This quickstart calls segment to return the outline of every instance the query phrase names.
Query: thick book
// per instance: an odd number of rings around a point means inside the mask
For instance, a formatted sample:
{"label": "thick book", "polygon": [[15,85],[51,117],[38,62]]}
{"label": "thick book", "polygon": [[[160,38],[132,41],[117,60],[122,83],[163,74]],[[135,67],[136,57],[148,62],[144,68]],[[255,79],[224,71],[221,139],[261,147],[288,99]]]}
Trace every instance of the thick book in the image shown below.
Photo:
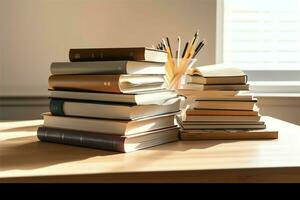
{"label": "thick book", "polygon": [[216,77],[205,77],[197,75],[190,76],[192,75],[186,75],[185,77],[185,81],[188,83],[206,84],[212,85],[215,84],[246,84],[247,82],[247,77],[246,75],[240,76],[234,76]]}
{"label": "thick book", "polygon": [[181,86],[180,89],[198,90],[214,90],[227,91],[225,90],[234,91],[248,91],[249,89],[249,84],[217,84],[211,85],[203,84],[193,83],[189,83]]}
{"label": "thick book", "polygon": [[122,103],[126,103],[138,105],[148,105],[153,104],[158,105],[162,104],[168,100],[169,99],[175,98],[177,95],[175,91],[167,90],[163,90],[153,91],[145,93],[133,94],[126,94],[108,93],[90,92],[70,91],[66,91],[50,90],[50,98],[72,99],[79,100],[101,101],[106,102]]}
{"label": "thick book", "polygon": [[38,128],[37,132],[37,136],[40,141],[47,142],[52,142],[54,143],[71,145],[99,149],[112,151],[123,152],[130,152],[159,145],[179,140],[178,139],[178,128],[174,127],[171,127],[143,133],[130,136],[119,136],[107,134],[102,134],[91,132],[62,129],[51,128],[42,126]]}
{"label": "thick book", "polygon": [[132,61],[123,60],[119,61],[105,61],[83,62],[56,62],[52,63],[50,68],[51,70],[51,74],[55,75],[70,74],[100,74],[104,75],[123,74],[165,74],[165,63],[150,62],[140,61]]}
{"label": "thick book", "polygon": [[253,122],[259,121],[261,117],[260,115],[256,116],[210,116],[212,115],[205,116],[187,115],[186,114],[185,121],[199,121],[212,122],[216,121],[215,122],[225,121],[227,122],[244,121],[249,121]]}
{"label": "thick book", "polygon": [[225,110],[207,109],[189,109],[186,111],[186,115],[193,116],[258,116],[259,113],[257,108],[257,110]]}
{"label": "thick book", "polygon": [[197,100],[192,104],[193,109],[212,109],[231,110],[255,110],[257,106],[256,105],[257,100],[247,101],[215,101],[213,100],[209,101],[201,100]]}
{"label": "thick book", "polygon": [[122,60],[143,61],[160,62],[164,63],[168,60],[167,56],[168,56],[166,51],[159,50],[151,48],[143,47],[131,47],[129,48],[94,48],[70,49],[69,54],[69,58],[71,62],[82,61],[107,61]]}
{"label": "thick book", "polygon": [[180,139],[183,140],[240,140],[261,139],[277,139],[278,137],[278,131],[265,129],[260,129],[262,130],[194,130],[184,131],[180,132]]}
{"label": "thick book", "polygon": [[59,116],[55,116],[48,113],[43,114],[44,122],[44,126],[48,127],[74,130],[94,132],[103,133],[126,136],[155,130],[173,126],[175,125],[175,121],[174,116],[178,113],[172,113],[146,118],[135,120],[124,120],[106,119],[84,118],[79,117]]}
{"label": "thick book", "polygon": [[163,76],[157,75],[53,75],[49,77],[48,84],[48,88],[51,90],[91,91],[96,92],[123,93],[136,93],[164,89],[165,87],[164,80]]}
{"label": "thick book", "polygon": [[179,112],[180,106],[180,99],[178,98],[170,99],[160,105],[140,105],[128,104],[112,103],[108,103],[93,101],[68,100],[66,99],[54,99],[56,98],[50,100],[50,111],[52,115],[63,116],[73,116],[95,118],[116,119],[131,120],[135,120],[143,118],[155,116],[164,114],[169,113]]}
{"label": "thick book", "polygon": [[200,66],[189,69],[187,74],[192,75],[196,75],[204,77],[243,77],[247,75],[240,69],[241,68],[231,66],[224,64],[213,64],[215,65]]}

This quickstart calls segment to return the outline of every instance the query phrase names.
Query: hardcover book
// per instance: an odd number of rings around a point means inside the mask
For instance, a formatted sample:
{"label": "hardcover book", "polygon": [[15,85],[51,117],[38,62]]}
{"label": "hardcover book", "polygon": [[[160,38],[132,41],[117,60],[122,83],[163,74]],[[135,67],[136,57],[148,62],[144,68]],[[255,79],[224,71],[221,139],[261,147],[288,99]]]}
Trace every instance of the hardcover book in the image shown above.
{"label": "hardcover book", "polygon": [[174,117],[176,113],[170,113],[163,115],[156,116],[135,120],[126,120],[106,119],[84,118],[79,117],[59,116],[55,116],[48,113],[43,114],[44,122],[44,126],[48,127],[74,130],[103,133],[126,136],[141,133],[173,126],[175,125],[175,121]]}
{"label": "hardcover book", "polygon": [[118,93],[135,93],[149,91],[164,89],[165,87],[164,80],[163,76],[155,75],[53,75],[49,77],[48,85],[50,90],[64,90],[87,91],[99,92]]}
{"label": "hardcover book", "polygon": [[168,56],[166,51],[159,50],[145,47],[133,47],[129,48],[98,48],[76,49],[70,49],[69,54],[69,58],[71,62],[82,61],[108,61],[121,60],[142,61],[160,62],[164,63],[167,62],[168,58],[166,57]]}
{"label": "hardcover book", "polygon": [[93,132],[89,132],[73,130],[61,129],[45,127],[39,127],[37,132],[37,136],[40,141],[49,142],[79,146],[91,148],[121,152],[130,152],[170,142],[177,141],[178,139],[178,127],[169,127],[153,131],[146,132],[139,134],[128,136],[121,136],[106,134],[101,134]]}
{"label": "hardcover book", "polygon": [[162,104],[169,99],[175,98],[177,96],[176,92],[169,90],[163,90],[149,91],[145,93],[132,94],[128,94],[106,93],[92,92],[70,91],[66,91],[50,90],[50,98],[55,98],[81,100],[100,101],[104,102],[125,103],[139,105],[148,105],[153,104],[158,105]]}
{"label": "hardcover book", "polygon": [[260,139],[277,139],[278,137],[278,131],[265,129],[260,129],[262,130],[194,130],[184,131],[180,133],[180,139],[183,140],[239,140]]}
{"label": "hardcover book", "polygon": [[123,74],[165,74],[165,63],[150,62],[140,61],[132,61],[123,60],[119,61],[105,61],[83,62],[56,62],[52,63],[50,68],[53,75],[72,74],[100,74],[104,75]]}
{"label": "hardcover book", "polygon": [[52,115],[63,116],[75,116],[80,117],[99,118],[112,119],[135,120],[143,118],[155,116],[164,114],[169,113],[179,112],[180,102],[180,98],[173,98],[175,99],[170,99],[160,105],[139,105],[141,106],[131,104],[109,103],[90,101],[69,100],[61,99],[50,99],[50,111]]}

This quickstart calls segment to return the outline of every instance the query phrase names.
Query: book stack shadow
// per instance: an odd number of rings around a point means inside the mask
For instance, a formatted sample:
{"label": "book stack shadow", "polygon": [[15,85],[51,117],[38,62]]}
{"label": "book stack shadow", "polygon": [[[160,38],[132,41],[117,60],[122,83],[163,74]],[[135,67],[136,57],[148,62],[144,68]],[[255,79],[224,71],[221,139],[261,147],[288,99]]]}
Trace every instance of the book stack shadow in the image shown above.
{"label": "book stack shadow", "polygon": [[241,70],[235,67],[231,67],[219,64],[192,68],[184,78],[185,82],[177,92],[186,97],[187,107],[185,112],[178,118],[181,128],[180,139],[185,140],[212,139],[274,139],[278,137],[278,132],[273,130],[269,130],[259,111],[257,104],[257,100],[249,91],[249,85],[247,82],[247,75]]}
{"label": "book stack shadow", "polygon": [[180,100],[175,92],[166,89],[164,81],[164,67],[167,60],[167,52],[140,47],[136,48],[114,48],[92,49],[71,49],[69,53],[70,62],[55,62],[51,64],[51,75],[48,80],[48,88],[50,92],[50,113],[43,113],[44,125],[38,129],[38,137],[41,141],[72,145],[122,152],[130,152],[178,140],[178,128],[175,122],[175,115],[179,112]]}

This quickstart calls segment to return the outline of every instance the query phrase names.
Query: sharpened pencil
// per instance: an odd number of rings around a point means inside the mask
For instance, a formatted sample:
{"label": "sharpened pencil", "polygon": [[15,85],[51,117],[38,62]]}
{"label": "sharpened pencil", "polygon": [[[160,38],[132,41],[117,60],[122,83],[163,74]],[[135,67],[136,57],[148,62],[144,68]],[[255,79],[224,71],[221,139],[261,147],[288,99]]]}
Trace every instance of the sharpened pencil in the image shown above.
{"label": "sharpened pencil", "polygon": [[185,46],[182,54],[182,59],[184,56],[186,51],[189,44],[189,42],[187,42]]}
{"label": "sharpened pencil", "polygon": [[171,57],[173,58],[172,50],[171,47],[170,42],[168,37],[166,37],[168,48],[169,46]]}

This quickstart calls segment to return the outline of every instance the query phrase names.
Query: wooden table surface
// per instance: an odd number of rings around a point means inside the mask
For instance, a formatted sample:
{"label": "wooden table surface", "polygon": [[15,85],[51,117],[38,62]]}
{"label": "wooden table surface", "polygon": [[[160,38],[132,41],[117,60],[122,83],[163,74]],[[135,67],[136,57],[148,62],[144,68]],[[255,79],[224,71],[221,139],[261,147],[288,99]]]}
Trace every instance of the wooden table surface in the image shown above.
{"label": "wooden table surface", "polygon": [[219,140],[209,141],[179,141],[127,154],[49,143],[39,142],[36,136],[37,127],[42,124],[42,120],[9,122],[0,122],[0,182],[300,182],[300,127],[280,120],[269,117],[265,118],[272,127],[279,130],[279,139],[271,140],[263,140],[241,141],[233,140],[223,141]]}

